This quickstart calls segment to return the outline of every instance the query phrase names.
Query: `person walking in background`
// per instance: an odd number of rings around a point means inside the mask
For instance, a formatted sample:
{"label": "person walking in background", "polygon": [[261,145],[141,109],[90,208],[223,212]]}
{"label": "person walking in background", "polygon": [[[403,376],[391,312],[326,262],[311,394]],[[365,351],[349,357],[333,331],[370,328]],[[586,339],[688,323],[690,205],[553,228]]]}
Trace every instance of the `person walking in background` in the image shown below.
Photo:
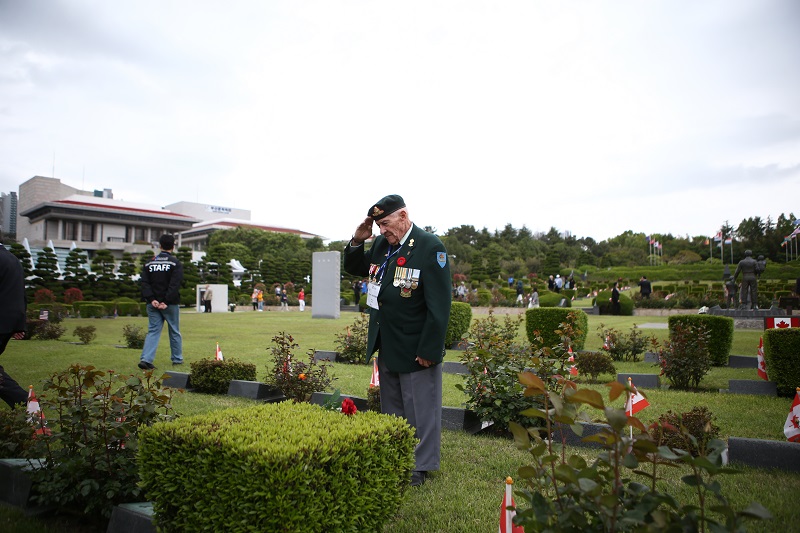
{"label": "person walking in background", "polygon": [[258,305],[258,294],[259,292],[257,288],[254,288],[254,289],[251,295],[251,300],[254,312],[255,311],[257,311]]}
{"label": "person walking in background", "polygon": [[[367,361],[378,351],[377,361],[381,383],[380,392],[381,412],[405,418],[414,429],[419,442],[415,451],[415,464],[411,480],[411,486],[418,486],[425,482],[427,472],[439,470],[441,450],[442,362],[445,352],[445,337],[449,320],[451,301],[451,278],[447,251],[439,238],[412,223],[404,201],[399,195],[390,195],[381,199],[370,208],[366,218],[358,226],[344,252],[344,270],[352,275],[369,276],[367,303],[369,317]],[[380,233],[367,251],[364,244],[372,235],[372,222],[377,223]]]}
{"label": "person walking in background", "polygon": [[354,305],[358,306],[359,304],[361,293],[361,281],[357,279],[353,282],[352,286],[354,297]]}
{"label": "person walking in background", "polygon": [[179,289],[183,278],[183,267],[179,260],[172,253],[174,246],[174,236],[165,233],[159,240],[161,252],[143,266],[141,277],[141,289],[143,298],[147,303],[148,329],[138,367],[144,370],[154,370],[154,360],[164,322],[168,323],[171,357],[173,365],[183,364],[182,339],[179,329],[180,301]]}
{"label": "person walking in background", "polygon": [[281,311],[288,311],[288,297],[287,293],[285,289],[282,289],[280,295],[280,299]]}
{"label": "person walking in background", "polygon": [[263,290],[259,289],[258,291],[257,298],[258,311],[263,313],[264,297]]}
{"label": "person walking in background", "polygon": [[209,285],[205,285],[204,300],[203,299],[204,309],[204,313],[212,313],[212,303],[213,293]]}
{"label": "person walking in background", "polygon": [[[24,274],[19,260],[0,243],[0,300],[3,304],[0,308],[0,355],[4,352],[11,338],[20,340],[24,338],[27,323],[26,314],[26,300]],[[24,405],[27,400],[28,393],[8,374],[1,364],[0,367],[0,396],[12,409],[18,405]]]}
{"label": "person walking in background", "polygon": [[528,308],[538,308],[540,307],[538,290],[535,286],[529,296]]}
{"label": "person walking in background", "polygon": [[639,282],[640,292],[641,296],[645,299],[649,299],[651,294],[652,290],[651,284],[649,280],[647,280],[646,276],[642,276]]}
{"label": "person walking in background", "polygon": [[618,287],[618,283],[616,280],[613,285],[610,299],[611,303],[611,315],[621,315],[620,296]]}
{"label": "person walking in background", "polygon": [[301,286],[299,293],[298,292],[299,312],[303,312],[305,308],[305,295],[304,290]]}

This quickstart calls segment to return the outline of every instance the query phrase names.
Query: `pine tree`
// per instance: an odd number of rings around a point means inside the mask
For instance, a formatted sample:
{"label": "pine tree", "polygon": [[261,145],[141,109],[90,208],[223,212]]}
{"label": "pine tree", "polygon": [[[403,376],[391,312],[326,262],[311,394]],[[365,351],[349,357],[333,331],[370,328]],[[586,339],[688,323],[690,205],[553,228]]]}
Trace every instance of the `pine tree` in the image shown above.
{"label": "pine tree", "polygon": [[37,257],[35,267],[33,270],[34,280],[33,278],[34,291],[43,288],[47,289],[58,295],[61,293],[62,287],[59,280],[58,265],[58,259],[52,248],[46,246]]}
{"label": "pine tree", "polygon": [[183,279],[180,290],[181,305],[186,306],[194,306],[196,302],[196,288],[200,283],[200,278],[197,265],[192,260],[192,249],[184,246],[177,249],[176,256],[183,266]]}
{"label": "pine tree", "polygon": [[116,266],[112,253],[108,250],[102,249],[96,251],[95,256],[92,261],[92,270],[95,276],[94,291],[94,298],[101,301],[112,301],[119,296],[118,285],[114,271]]}
{"label": "pine tree", "polygon": [[91,291],[88,283],[89,271],[84,267],[88,264],[88,259],[85,251],[79,248],[73,248],[68,254],[66,259],[64,273],[64,284],[65,288],[77,288],[81,290],[85,298],[89,298],[87,292]]}

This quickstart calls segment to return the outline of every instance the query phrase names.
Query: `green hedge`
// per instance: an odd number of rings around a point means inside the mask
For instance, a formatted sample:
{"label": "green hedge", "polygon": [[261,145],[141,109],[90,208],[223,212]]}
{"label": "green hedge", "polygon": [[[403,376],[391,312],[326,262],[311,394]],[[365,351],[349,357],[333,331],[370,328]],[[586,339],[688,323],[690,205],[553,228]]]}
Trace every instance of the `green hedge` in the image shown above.
{"label": "green hedge", "polygon": [[101,318],[106,316],[106,309],[102,305],[95,303],[86,303],[75,310],[79,313],[81,318]]}
{"label": "green hedge", "polygon": [[140,430],[139,455],[142,488],[153,503],[158,531],[329,531],[346,532],[379,531],[396,515],[408,486],[416,442],[413,429],[401,418],[372,412],[359,412],[349,416],[308,404],[283,403],[228,409],[157,424]]}
{"label": "green hedge", "polygon": [[[611,302],[610,300],[612,292],[611,290],[604,290],[599,292],[593,301],[593,305],[597,305],[600,315],[611,315]],[[619,301],[620,305],[620,315],[625,316],[633,316],[634,303],[632,299],[621,292]]]}
{"label": "green hedge", "polygon": [[580,334],[573,341],[573,350],[583,350],[588,332],[588,317],[585,312],[579,309],[553,308],[535,308],[526,310],[525,317],[526,336],[531,344],[538,345],[535,332],[539,332],[544,347],[551,347],[561,343],[561,339],[555,332],[561,323],[567,322],[570,313],[574,313],[577,328],[580,329]]}
{"label": "green hedge", "polygon": [[549,291],[545,290],[541,290],[539,295],[540,307],[558,307],[562,300],[565,300],[565,307],[571,307],[571,299],[562,294]]}
{"label": "green hedge", "polygon": [[256,366],[252,363],[242,362],[232,358],[220,361],[215,359],[205,359],[192,362],[190,379],[192,386],[196,391],[214,394],[227,394],[231,380],[256,381]]}
{"label": "green hedge", "polygon": [[696,315],[673,315],[668,318],[668,327],[671,334],[678,324],[698,326],[700,324],[704,325],[708,331],[710,336],[709,341],[709,351],[713,366],[727,366],[732,345],[734,330],[734,320],[729,317],[717,316],[702,314]]}
{"label": "green hedge", "polygon": [[770,381],[776,382],[778,395],[790,397],[795,395],[796,387],[800,387],[800,329],[792,328],[790,329],[767,329],[764,333],[764,355],[767,371]]}
{"label": "green hedge", "polygon": [[472,316],[471,306],[463,302],[452,302],[449,320],[445,340],[445,347],[449,349],[452,345],[461,341],[463,337],[468,331],[471,324]]}

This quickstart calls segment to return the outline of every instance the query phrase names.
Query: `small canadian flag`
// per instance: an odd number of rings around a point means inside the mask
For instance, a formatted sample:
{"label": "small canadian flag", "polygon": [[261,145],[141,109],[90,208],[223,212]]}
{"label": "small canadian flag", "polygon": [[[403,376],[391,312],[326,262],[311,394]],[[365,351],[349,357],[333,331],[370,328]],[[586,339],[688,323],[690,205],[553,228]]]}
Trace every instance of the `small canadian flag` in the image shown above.
{"label": "small canadian flag", "polygon": [[221,361],[225,360],[224,359],[223,354],[219,346],[219,345],[218,341],[216,344],[215,359]]}
{"label": "small canadian flag", "polygon": [[765,328],[768,329],[778,328],[781,329],[796,328],[800,327],[800,317],[790,317],[765,317]]}
{"label": "small canadian flag", "polygon": [[789,442],[800,442],[800,386],[796,390],[796,394],[787,417],[784,428],[784,433]]}
{"label": "small canadian flag", "polygon": [[759,377],[765,380],[768,380],[764,355],[763,338],[760,338],[759,346],[757,352],[757,363],[758,365],[757,370]]}
{"label": "small canadian flag", "polygon": [[380,387],[379,373],[378,369],[377,360],[376,356],[373,360],[373,367],[372,374],[369,387]]}
{"label": "small canadian flag", "polygon": [[630,393],[625,409],[626,413],[630,416],[632,416],[650,405],[646,398],[640,393],[638,391],[632,383],[632,380],[629,376],[628,381],[628,385],[633,389],[633,393]]}
{"label": "small canadian flag", "polygon": [[516,508],[512,493],[513,478],[507,477],[505,481],[505,492],[501,506],[499,526],[499,533],[524,533],[524,528],[521,526],[513,526],[513,519],[515,515],[515,510],[509,510],[508,507]]}
{"label": "small canadian flag", "polygon": [[[574,376],[578,376],[578,371],[577,366],[573,364],[573,365],[570,366],[569,371],[570,375]],[[571,346],[568,347],[568,352],[569,356],[567,361],[571,363],[575,362],[574,354],[573,354]]]}
{"label": "small canadian flag", "polygon": [[29,385],[29,392],[27,404],[28,421],[35,426],[35,435],[50,435],[51,433],[50,429],[46,426],[46,420],[43,411],[42,411],[37,397],[36,396],[32,385]]}

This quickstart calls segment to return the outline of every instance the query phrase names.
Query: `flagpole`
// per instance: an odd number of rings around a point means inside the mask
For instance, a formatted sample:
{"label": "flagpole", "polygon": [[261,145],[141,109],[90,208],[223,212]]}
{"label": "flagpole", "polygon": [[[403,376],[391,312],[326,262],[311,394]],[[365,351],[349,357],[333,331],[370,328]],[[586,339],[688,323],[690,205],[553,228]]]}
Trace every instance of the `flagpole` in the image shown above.
{"label": "flagpole", "polygon": [[731,256],[731,265],[732,265],[734,261],[733,258],[733,237],[731,237],[731,244],[730,248]]}
{"label": "flagpole", "polygon": [[[629,388],[628,395],[628,416],[633,417],[633,410],[632,393],[630,389],[632,388],[632,378],[628,376],[628,384]],[[632,440],[632,426],[633,425],[629,426],[630,432],[630,437]]]}

